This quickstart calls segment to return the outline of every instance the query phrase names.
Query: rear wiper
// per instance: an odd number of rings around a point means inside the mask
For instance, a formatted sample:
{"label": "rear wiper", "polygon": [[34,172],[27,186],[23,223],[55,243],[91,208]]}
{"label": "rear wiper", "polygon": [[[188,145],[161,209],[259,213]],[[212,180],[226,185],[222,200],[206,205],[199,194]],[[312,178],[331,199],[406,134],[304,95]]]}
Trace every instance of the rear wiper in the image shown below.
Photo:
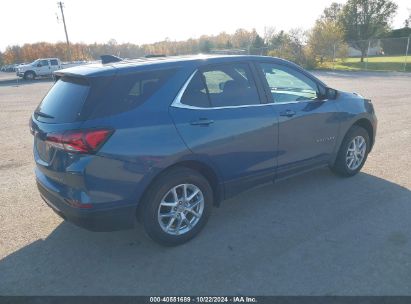
{"label": "rear wiper", "polygon": [[44,113],[40,111],[35,111],[34,113],[39,116],[52,119],[52,118],[56,118],[55,117]]}

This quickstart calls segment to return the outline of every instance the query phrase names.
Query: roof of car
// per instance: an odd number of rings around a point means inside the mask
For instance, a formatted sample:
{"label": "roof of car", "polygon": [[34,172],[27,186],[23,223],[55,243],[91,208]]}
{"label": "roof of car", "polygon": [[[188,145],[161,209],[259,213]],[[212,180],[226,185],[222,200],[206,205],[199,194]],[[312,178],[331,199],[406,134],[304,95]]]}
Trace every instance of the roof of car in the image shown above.
{"label": "roof of car", "polygon": [[68,68],[56,72],[57,75],[67,75],[67,74],[93,77],[94,76],[103,76],[115,73],[122,72],[126,73],[134,71],[138,68],[142,70],[145,69],[168,68],[180,66],[198,66],[204,63],[217,63],[237,61],[244,61],[268,59],[269,60],[276,60],[288,63],[288,61],[276,58],[265,56],[243,55],[220,55],[208,54],[206,55],[201,54],[197,55],[175,56],[154,57],[131,59],[124,59],[120,61],[104,64],[100,63],[96,63]]}

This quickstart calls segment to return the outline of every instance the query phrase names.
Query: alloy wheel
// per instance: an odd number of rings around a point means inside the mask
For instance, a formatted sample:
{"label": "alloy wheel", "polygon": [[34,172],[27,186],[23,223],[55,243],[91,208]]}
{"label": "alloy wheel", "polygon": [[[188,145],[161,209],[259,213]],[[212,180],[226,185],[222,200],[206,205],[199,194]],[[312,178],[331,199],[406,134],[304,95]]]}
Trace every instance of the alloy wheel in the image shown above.
{"label": "alloy wheel", "polygon": [[365,157],[366,151],[366,142],[363,136],[357,136],[352,139],[353,140],[349,143],[346,155],[346,163],[347,167],[351,170],[355,170],[360,167]]}
{"label": "alloy wheel", "polygon": [[192,184],[180,184],[169,190],[162,199],[158,208],[158,221],[163,231],[171,235],[179,235],[184,234],[192,230],[201,218],[204,208],[204,197],[202,191],[196,186]]}

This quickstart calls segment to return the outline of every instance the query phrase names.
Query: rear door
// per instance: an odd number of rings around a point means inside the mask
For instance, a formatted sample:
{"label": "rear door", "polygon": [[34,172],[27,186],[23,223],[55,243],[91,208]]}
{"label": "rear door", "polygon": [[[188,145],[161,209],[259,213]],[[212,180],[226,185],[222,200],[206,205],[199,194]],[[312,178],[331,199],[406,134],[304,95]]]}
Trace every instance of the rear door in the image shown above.
{"label": "rear door", "polygon": [[186,144],[194,153],[212,163],[217,169],[226,184],[226,195],[230,196],[258,183],[272,180],[275,170],[275,162],[278,132],[275,114],[270,106],[265,103],[264,94],[259,90],[251,66],[247,63],[241,62],[209,66],[197,70],[191,77],[174,102],[170,111],[178,130]]}
{"label": "rear door", "polygon": [[337,117],[337,109],[336,100],[328,100],[320,99],[316,96],[319,89],[319,84],[312,78],[295,68],[289,66],[267,62],[259,64],[261,74],[262,78],[266,80],[266,87],[270,93],[271,101],[279,118],[278,124],[279,140],[278,146],[280,153],[279,152],[277,173],[279,178],[296,173],[302,170],[317,166],[328,162],[333,151],[338,133],[339,123]]}
{"label": "rear door", "polygon": [[59,62],[57,59],[51,59],[50,62],[50,73],[54,73],[53,72],[60,69]]}
{"label": "rear door", "polygon": [[40,60],[37,65],[35,71],[37,76],[43,76],[51,74],[51,68],[49,62],[49,60]]}

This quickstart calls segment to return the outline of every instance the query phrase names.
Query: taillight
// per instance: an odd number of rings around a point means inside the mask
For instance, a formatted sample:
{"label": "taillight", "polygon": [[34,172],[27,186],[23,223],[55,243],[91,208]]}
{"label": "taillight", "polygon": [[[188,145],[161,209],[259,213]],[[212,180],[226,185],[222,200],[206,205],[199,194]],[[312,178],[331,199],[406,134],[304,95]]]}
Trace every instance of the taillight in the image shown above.
{"label": "taillight", "polygon": [[99,147],[109,138],[113,131],[108,129],[93,129],[89,130],[81,130],[67,131],[63,133],[52,133],[48,134],[46,138],[46,142],[50,145],[56,148],[72,152],[88,153],[92,153],[98,150]]}

